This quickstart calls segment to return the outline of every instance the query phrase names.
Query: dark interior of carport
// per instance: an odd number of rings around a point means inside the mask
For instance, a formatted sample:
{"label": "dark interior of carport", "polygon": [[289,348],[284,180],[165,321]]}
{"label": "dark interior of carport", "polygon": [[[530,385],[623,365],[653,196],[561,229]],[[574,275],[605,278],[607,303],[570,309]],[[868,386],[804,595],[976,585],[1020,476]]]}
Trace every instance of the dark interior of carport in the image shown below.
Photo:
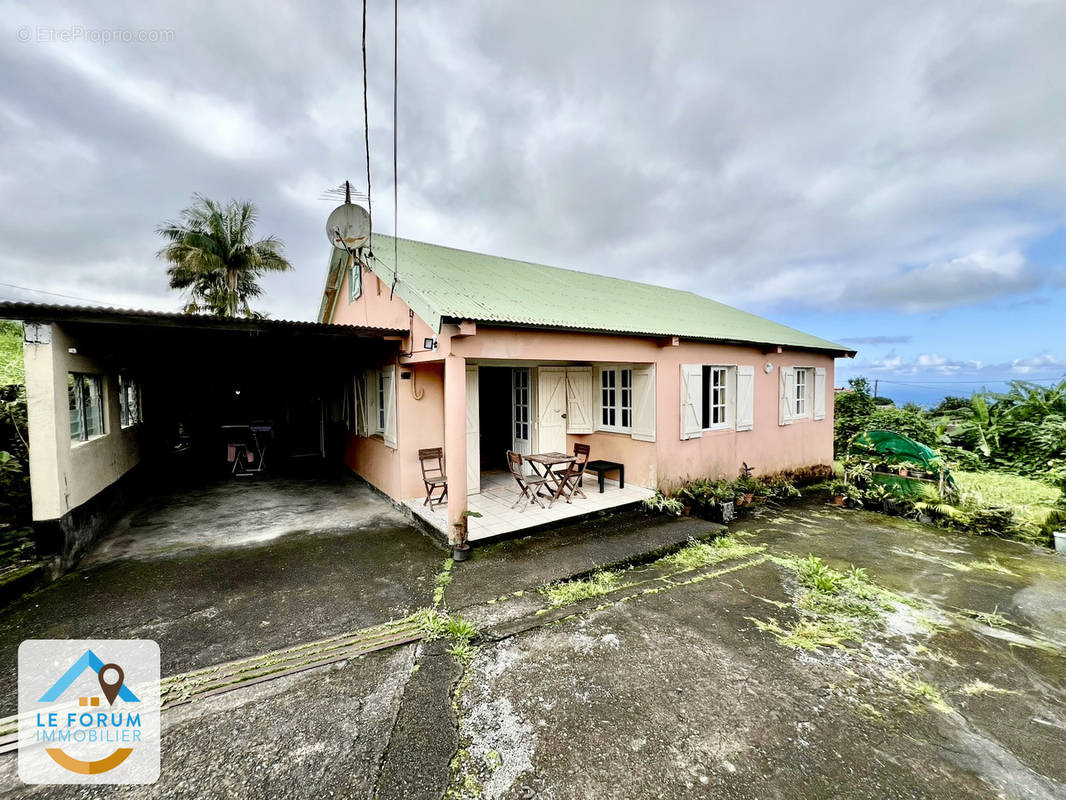
{"label": "dark interior of carport", "polygon": [[241,451],[239,470],[263,467],[271,474],[299,472],[341,463],[352,406],[353,376],[367,365],[380,365],[399,347],[399,331],[373,331],[354,327],[265,320],[225,320],[177,315],[141,317],[102,315],[95,319],[61,321],[81,350],[107,366],[113,376],[126,375],[139,385],[141,401],[141,461],[145,468],[174,477],[202,478],[234,471],[235,446],[247,441],[247,462]]}

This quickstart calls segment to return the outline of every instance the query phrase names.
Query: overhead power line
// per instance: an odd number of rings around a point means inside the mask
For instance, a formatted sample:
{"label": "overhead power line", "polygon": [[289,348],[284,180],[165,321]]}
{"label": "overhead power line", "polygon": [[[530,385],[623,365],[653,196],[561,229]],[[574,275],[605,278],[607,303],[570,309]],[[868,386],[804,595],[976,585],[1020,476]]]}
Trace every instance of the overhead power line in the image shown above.
{"label": "overhead power line", "polygon": [[[43,294],[58,297],[114,307],[118,305],[112,302],[60,293],[23,286],[0,282],[0,286],[23,291]],[[11,298],[11,302],[19,302],[18,298]]]}

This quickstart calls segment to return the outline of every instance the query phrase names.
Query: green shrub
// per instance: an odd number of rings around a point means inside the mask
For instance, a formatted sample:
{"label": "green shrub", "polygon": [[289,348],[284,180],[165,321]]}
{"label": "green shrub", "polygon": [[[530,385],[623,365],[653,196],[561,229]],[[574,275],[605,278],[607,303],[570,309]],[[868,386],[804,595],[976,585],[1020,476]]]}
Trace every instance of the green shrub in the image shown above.
{"label": "green shrub", "polygon": [[684,507],[683,502],[675,498],[665,496],[660,490],[654,495],[643,500],[643,506],[646,511],[656,513],[660,513],[669,516],[679,516],[683,513]]}

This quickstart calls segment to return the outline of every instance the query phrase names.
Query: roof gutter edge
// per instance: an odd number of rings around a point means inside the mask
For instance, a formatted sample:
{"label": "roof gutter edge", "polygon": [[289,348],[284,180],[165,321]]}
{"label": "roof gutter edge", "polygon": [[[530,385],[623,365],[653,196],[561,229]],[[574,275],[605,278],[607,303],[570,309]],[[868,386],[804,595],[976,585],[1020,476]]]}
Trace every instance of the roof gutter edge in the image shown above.
{"label": "roof gutter edge", "polygon": [[826,353],[839,357],[855,358],[857,351],[838,346],[830,347],[807,346],[777,342],[709,337],[700,337],[688,335],[659,333],[642,333],[552,325],[540,325],[484,319],[467,316],[460,317],[450,316],[441,316],[442,323],[457,324],[462,321],[469,320],[490,327],[544,330],[555,330],[569,332],[577,332],[611,336],[632,336],[642,338],[661,338],[667,336],[675,336],[683,340],[703,342],[712,342],[737,346],[758,347],[779,347],[793,351]]}

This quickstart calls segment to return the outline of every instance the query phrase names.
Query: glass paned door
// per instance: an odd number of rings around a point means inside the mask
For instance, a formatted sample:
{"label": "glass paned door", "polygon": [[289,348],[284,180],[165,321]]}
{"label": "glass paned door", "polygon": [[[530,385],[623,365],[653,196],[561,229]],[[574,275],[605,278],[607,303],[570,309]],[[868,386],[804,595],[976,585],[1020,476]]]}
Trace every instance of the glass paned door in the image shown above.
{"label": "glass paned door", "polygon": [[531,454],[531,427],[530,368],[512,368],[512,417],[513,451],[523,455]]}

